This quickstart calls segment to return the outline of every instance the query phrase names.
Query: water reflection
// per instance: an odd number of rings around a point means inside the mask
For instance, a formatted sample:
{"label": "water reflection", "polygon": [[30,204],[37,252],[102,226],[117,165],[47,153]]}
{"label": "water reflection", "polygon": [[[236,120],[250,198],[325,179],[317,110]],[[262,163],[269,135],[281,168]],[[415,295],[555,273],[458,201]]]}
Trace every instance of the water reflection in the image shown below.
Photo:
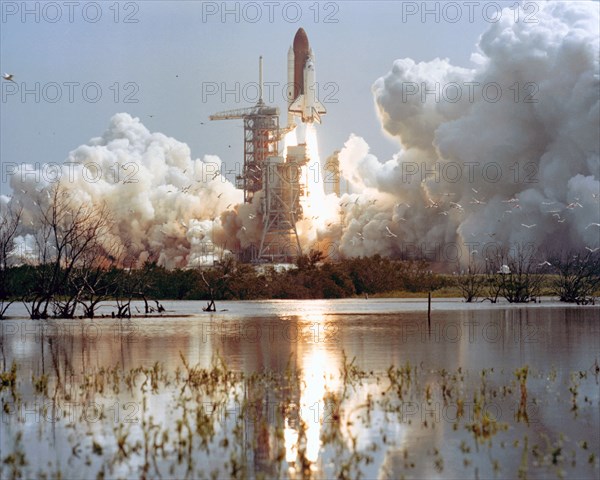
{"label": "water reflection", "polygon": [[[221,476],[264,476],[268,478],[353,476],[396,478],[403,474],[416,477],[495,475],[493,459],[500,461],[504,476],[517,476],[525,438],[549,438],[537,469],[528,473],[533,478],[553,473],[552,453],[561,437],[578,456],[574,466],[562,465],[569,473],[584,477],[599,473],[596,464],[581,456],[599,450],[600,434],[586,427],[599,425],[598,375],[593,370],[594,360],[599,359],[597,308],[474,309],[437,311],[429,326],[422,312],[331,315],[327,302],[314,302],[304,313],[255,316],[226,314],[163,319],[31,322],[23,320],[3,321],[0,349],[3,377],[9,373],[13,360],[18,364],[18,391],[22,404],[12,397],[10,385],[0,391],[5,412],[0,447],[3,459],[16,448],[18,432],[23,431],[22,448],[31,464],[26,478],[49,464],[67,477],[91,477],[102,471],[107,475],[137,478],[141,475],[209,477],[214,470]],[[473,432],[495,426],[485,417],[474,413],[479,408],[496,415],[497,425],[493,447],[478,443]],[[529,364],[528,399],[522,403],[514,370]],[[49,409],[41,421],[33,421],[31,413],[46,401]],[[156,465],[146,465],[144,447],[156,453]],[[461,401],[464,415],[458,419],[456,411]],[[268,304],[265,312],[282,307]],[[585,453],[578,442],[586,442]]]}
{"label": "water reflection", "polygon": [[316,463],[319,458],[321,425],[328,414],[323,400],[327,389],[336,392],[339,388],[340,360],[339,351],[334,352],[327,343],[327,320],[323,314],[318,315],[312,314],[302,320],[303,324],[313,332],[313,343],[298,343],[298,355],[300,362],[302,385],[300,401],[300,411],[302,424],[305,428],[306,446],[305,456],[311,463]]}

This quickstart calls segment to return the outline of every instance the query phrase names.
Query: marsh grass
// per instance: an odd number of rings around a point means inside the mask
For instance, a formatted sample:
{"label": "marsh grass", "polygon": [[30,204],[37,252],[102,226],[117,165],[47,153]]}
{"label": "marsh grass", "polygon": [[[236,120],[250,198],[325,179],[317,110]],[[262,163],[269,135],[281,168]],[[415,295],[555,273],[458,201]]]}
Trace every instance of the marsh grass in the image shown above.
{"label": "marsh grass", "polygon": [[[597,437],[588,437],[585,429],[577,439],[547,432],[529,414],[531,387],[560,390],[555,400],[567,416],[587,415],[598,400],[581,402],[580,390],[597,386],[598,372],[572,372],[569,385],[556,382],[556,371],[540,372],[525,364],[510,375],[487,368],[477,372],[465,370],[430,369],[407,362],[391,366],[384,372],[366,371],[344,354],[335,388],[327,383],[321,401],[324,408],[319,418],[319,459],[311,459],[308,447],[311,421],[315,421],[314,412],[298,411],[306,385],[303,371],[295,368],[291,358],[283,372],[266,370],[249,373],[232,370],[218,353],[207,367],[192,364],[182,352],[180,366],[168,372],[161,363],[124,370],[120,365],[88,369],[77,383],[56,372],[66,371],[64,365],[55,365],[54,374],[26,375],[26,369],[14,363],[0,375],[0,397],[5,411],[0,478],[64,477],[129,478],[333,478],[346,479],[367,477],[379,472],[394,478],[430,471],[467,477],[486,473],[522,479],[541,476],[598,475]],[[40,404],[47,406],[33,438],[28,432],[29,418],[14,413]],[[42,463],[36,452],[56,435],[56,429],[62,430],[60,443],[51,443],[58,460]],[[426,451],[398,436],[398,431],[407,430],[431,440]],[[515,404],[515,416],[499,419],[489,407],[494,402],[509,411]],[[55,404],[87,404],[94,402],[95,407],[70,414]],[[435,431],[450,428],[458,442],[445,445]],[[290,460],[289,427],[295,430],[294,458]],[[399,457],[394,467],[382,466],[390,454]],[[439,415],[447,407],[452,407],[452,416]]]}

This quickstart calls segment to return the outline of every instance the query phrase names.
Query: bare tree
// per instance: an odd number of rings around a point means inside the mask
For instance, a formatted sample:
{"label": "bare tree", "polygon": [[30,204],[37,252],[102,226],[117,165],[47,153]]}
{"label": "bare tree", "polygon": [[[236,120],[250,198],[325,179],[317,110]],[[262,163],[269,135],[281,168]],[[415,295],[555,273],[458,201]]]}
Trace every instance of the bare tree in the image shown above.
{"label": "bare tree", "polygon": [[471,302],[475,300],[484,293],[486,279],[483,267],[479,264],[471,257],[467,266],[466,270],[461,271],[455,278],[456,284],[465,300],[465,302]]}
{"label": "bare tree", "polygon": [[22,208],[13,211],[9,205],[3,206],[0,203],[0,319],[4,318],[4,314],[12,303],[11,299],[14,292],[12,292],[9,270],[9,258],[13,249],[14,239],[19,228],[22,212]]}
{"label": "bare tree", "polygon": [[97,245],[91,248],[83,254],[80,265],[74,272],[74,278],[73,283],[79,285],[83,288],[79,303],[83,310],[83,316],[87,318],[94,318],[95,313],[101,302],[107,300],[115,294],[118,282],[114,274],[116,267],[118,266],[123,248],[116,241],[111,243],[108,247]]}
{"label": "bare tree", "polygon": [[537,250],[533,244],[516,244],[511,250],[505,249],[501,251],[500,260],[501,265],[497,277],[500,288],[500,294],[510,303],[523,303],[536,300],[540,293],[543,280],[540,270]]}
{"label": "bare tree", "polygon": [[131,309],[131,304],[134,299],[144,300],[144,314],[147,315],[154,312],[162,313],[166,309],[156,300],[154,300],[156,307],[152,307],[149,303],[149,293],[153,287],[153,278],[154,270],[156,266],[157,252],[150,252],[142,268],[137,268],[137,263],[139,262],[140,252],[133,253],[131,249],[129,254],[123,262],[123,268],[118,272],[117,283],[114,294],[117,306],[117,313],[114,315],[119,318],[131,318],[132,314]]}
{"label": "bare tree", "polygon": [[38,257],[38,266],[32,291],[25,296],[24,301],[32,318],[39,319],[49,318],[51,307],[53,316],[73,319],[76,307],[82,297],[85,285],[75,282],[77,268],[83,264],[87,253],[93,251],[102,251],[102,239],[110,229],[109,215],[106,206],[89,204],[75,200],[67,189],[58,184],[49,193],[49,205],[45,207],[41,206],[38,221],[39,227],[36,242]]}
{"label": "bare tree", "polygon": [[485,274],[484,275],[485,296],[484,300],[488,300],[492,303],[497,303],[501,290],[502,281],[501,280],[501,275],[503,275],[504,267],[509,268],[500,262],[501,257],[499,254],[497,258],[493,259],[486,258]]}
{"label": "bare tree", "polygon": [[550,256],[549,261],[557,275],[551,282],[553,293],[559,296],[560,301],[581,304],[594,304],[596,296],[600,287],[600,252],[596,251],[590,251],[583,253],[578,253],[571,251],[561,253],[557,253]]}
{"label": "bare tree", "polygon": [[216,308],[214,295],[214,291],[213,289],[206,279],[203,271],[201,269],[200,271],[200,275],[208,290],[210,298],[210,301],[208,302],[206,307],[203,307],[203,311],[212,312],[216,311]]}

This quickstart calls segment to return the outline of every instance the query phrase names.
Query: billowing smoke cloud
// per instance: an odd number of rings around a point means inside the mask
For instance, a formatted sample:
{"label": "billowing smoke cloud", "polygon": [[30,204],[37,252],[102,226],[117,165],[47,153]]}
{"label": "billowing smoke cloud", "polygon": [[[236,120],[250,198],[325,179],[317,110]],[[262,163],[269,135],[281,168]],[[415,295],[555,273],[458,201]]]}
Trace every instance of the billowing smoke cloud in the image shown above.
{"label": "billowing smoke cloud", "polygon": [[363,139],[352,135],[339,155],[341,172],[356,193],[342,197],[345,227],[329,236],[339,238],[342,252],[347,255],[403,255],[419,250],[445,260],[455,254],[439,252],[451,243],[463,248],[461,254],[490,243],[507,246],[531,242],[541,249],[599,247],[599,229],[589,224],[599,222],[600,128],[599,24],[598,6],[592,2],[541,2],[536,23],[514,22],[514,15],[505,14],[481,36],[472,59],[476,68],[468,69],[453,66],[446,58],[416,64],[412,59],[395,60],[392,70],[373,84],[374,99],[384,130],[399,140],[402,150],[386,163],[379,162]]}
{"label": "billowing smoke cloud", "polygon": [[11,186],[14,192],[11,202],[14,207],[23,207],[23,233],[17,241],[17,251],[36,252],[32,236],[37,231],[40,210],[46,210],[51,197],[51,188],[59,182],[68,190],[73,201],[107,206],[114,224],[112,234],[105,242],[120,242],[123,249],[143,262],[150,258],[167,267],[194,265],[210,263],[227,249],[233,249],[235,236],[229,239],[222,221],[242,200],[242,193],[220,174],[221,161],[218,157],[206,155],[203,159],[192,159],[187,145],[159,133],[151,133],[136,119],[127,114],[117,114],[111,120],[107,132],[70,152],[64,164],[36,167],[22,164],[11,176]]}

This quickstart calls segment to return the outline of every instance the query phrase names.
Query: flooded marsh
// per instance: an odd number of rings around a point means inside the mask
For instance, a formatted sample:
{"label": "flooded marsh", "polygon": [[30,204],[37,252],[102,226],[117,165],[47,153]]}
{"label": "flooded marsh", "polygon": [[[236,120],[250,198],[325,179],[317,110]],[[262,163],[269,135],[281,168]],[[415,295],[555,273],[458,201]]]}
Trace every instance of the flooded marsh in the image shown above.
{"label": "flooded marsh", "polygon": [[1,478],[460,478],[597,478],[599,474],[600,424],[600,382],[598,308],[543,305],[527,307],[467,305],[451,301],[435,301],[431,322],[427,322],[426,305],[423,301],[348,300],[293,302],[221,302],[216,314],[195,313],[200,304],[177,302],[166,304],[169,317],[34,322],[17,316],[2,322],[0,397],[2,403]]}

